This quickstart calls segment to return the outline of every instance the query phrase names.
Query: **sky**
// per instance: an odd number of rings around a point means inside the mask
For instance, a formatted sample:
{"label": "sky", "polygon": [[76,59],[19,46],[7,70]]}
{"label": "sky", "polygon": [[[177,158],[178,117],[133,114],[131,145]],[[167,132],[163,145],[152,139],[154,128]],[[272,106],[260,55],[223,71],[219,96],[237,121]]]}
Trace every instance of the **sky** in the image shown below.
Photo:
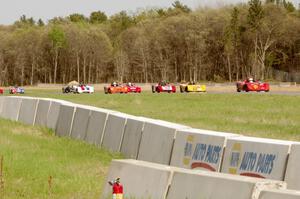
{"label": "sky", "polygon": [[[176,0],[0,0],[0,23],[5,25],[12,24],[17,20],[18,20],[20,16],[24,14],[28,17],[32,17],[36,20],[40,18],[46,22],[53,17],[60,16],[64,17],[69,15],[73,13],[79,13],[88,16],[91,12],[100,10],[104,12],[109,16],[124,10],[131,12],[134,12],[141,8],[162,7],[168,7]],[[226,4],[242,2],[247,2],[247,0],[181,0],[182,3],[187,5],[193,9],[197,8],[200,6],[218,6]],[[297,6],[299,2],[300,4],[300,0],[292,0]]]}

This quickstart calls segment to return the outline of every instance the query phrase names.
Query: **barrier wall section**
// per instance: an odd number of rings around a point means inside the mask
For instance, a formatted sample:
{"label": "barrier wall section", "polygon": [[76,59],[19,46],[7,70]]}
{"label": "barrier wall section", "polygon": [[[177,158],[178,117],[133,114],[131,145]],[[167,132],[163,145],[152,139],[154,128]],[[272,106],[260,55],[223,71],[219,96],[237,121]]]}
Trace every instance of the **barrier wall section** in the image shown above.
{"label": "barrier wall section", "polygon": [[[124,198],[150,199],[164,199],[166,195],[170,179],[172,174],[170,168],[166,166],[154,164],[152,163],[133,160],[113,160],[111,164],[106,182],[116,179],[118,177],[120,177],[120,181],[124,188]],[[107,182],[104,186],[103,194],[101,198],[104,199],[111,198],[112,188]]]}
{"label": "barrier wall section", "polygon": [[18,121],[20,121],[24,123],[29,125],[33,125],[35,121],[37,106],[39,100],[35,98],[22,98],[22,101],[19,114]]}
{"label": "barrier wall section", "polygon": [[176,132],[176,129],[183,129],[189,127],[169,123],[158,120],[154,121],[146,121],[144,127],[139,151],[138,156],[138,160],[148,161],[151,162],[169,165],[170,164],[173,146]]}
{"label": "barrier wall section", "polygon": [[18,118],[22,100],[21,98],[13,97],[6,97],[4,100],[2,110],[2,117],[8,119],[9,119],[13,121],[17,121]]}
{"label": "barrier wall section", "polygon": [[287,160],[291,142],[285,141],[268,139],[249,137],[239,137],[235,138],[229,138],[227,141],[222,168],[223,173],[237,174],[247,176],[264,178],[278,180],[283,180],[284,178]]}
{"label": "barrier wall section", "polygon": [[77,106],[74,115],[73,123],[71,133],[71,137],[77,139],[81,140],[85,140],[87,129],[88,124],[91,111],[91,108],[87,107],[83,107]]}
{"label": "barrier wall section", "polygon": [[239,135],[233,134],[211,131],[195,129],[177,130],[171,162],[171,166],[173,166],[190,169],[197,169],[211,171],[220,171],[220,168],[222,160],[224,149],[226,143],[226,139],[230,137],[236,137]]}
{"label": "barrier wall section", "polygon": [[88,143],[100,146],[102,142],[103,136],[103,134],[105,127],[107,119],[107,117],[110,111],[103,109],[95,109],[97,110],[92,110],[90,116],[88,125],[85,139]]}
{"label": "barrier wall section", "polygon": [[299,190],[300,191],[300,151],[300,143],[294,143],[296,144],[292,144],[287,167],[285,178],[285,180],[287,183],[289,189]]}
{"label": "barrier wall section", "polygon": [[300,199],[300,194],[299,190],[298,192],[290,190],[265,190],[261,192],[259,199]]}
{"label": "barrier wall section", "polygon": [[255,178],[233,175],[226,174],[214,172],[210,172],[182,169],[174,172],[171,185],[168,194],[167,199],[182,199],[186,198],[191,199],[244,199],[258,199],[259,194],[262,189],[267,189],[274,188],[272,189],[285,188],[286,186],[285,182]]}
{"label": "barrier wall section", "polygon": [[137,157],[140,144],[142,135],[142,131],[144,126],[145,120],[141,118],[137,118],[133,119],[132,118],[128,118],[126,124],[123,139],[121,147],[121,153],[127,158],[136,159]]}
{"label": "barrier wall section", "polygon": [[76,109],[73,104],[61,104],[60,107],[56,129],[56,135],[61,136],[70,136],[70,135],[72,128],[73,119],[74,113]]}
{"label": "barrier wall section", "polygon": [[58,118],[60,110],[60,106],[62,105],[62,102],[58,102],[58,101],[51,100],[51,102],[48,113],[47,120],[47,127],[54,130],[56,129]]}
{"label": "barrier wall section", "polygon": [[1,96],[0,99],[0,115],[2,118],[2,112],[4,101],[4,100],[6,97]]}
{"label": "barrier wall section", "polygon": [[102,146],[112,152],[120,152],[120,149],[124,131],[125,126],[127,118],[132,116],[126,114],[120,113],[112,113],[108,115],[108,116],[104,132]]}
{"label": "barrier wall section", "polygon": [[35,120],[35,125],[43,126],[47,126],[47,122],[48,114],[51,103],[51,101],[46,99],[40,99],[38,103],[37,108]]}

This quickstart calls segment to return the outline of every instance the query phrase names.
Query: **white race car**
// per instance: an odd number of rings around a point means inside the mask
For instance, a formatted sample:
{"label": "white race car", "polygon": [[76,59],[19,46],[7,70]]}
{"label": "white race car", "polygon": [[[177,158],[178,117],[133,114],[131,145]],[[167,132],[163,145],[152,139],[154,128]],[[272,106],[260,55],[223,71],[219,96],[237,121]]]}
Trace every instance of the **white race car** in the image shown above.
{"label": "white race car", "polygon": [[71,81],[73,82],[68,83],[68,85],[62,88],[62,92],[65,93],[94,93],[94,87],[89,85],[79,84],[79,83],[75,81]]}
{"label": "white race car", "polygon": [[73,92],[76,93],[80,93],[78,94],[85,93],[94,93],[94,87],[89,85],[80,85],[76,86],[73,86]]}

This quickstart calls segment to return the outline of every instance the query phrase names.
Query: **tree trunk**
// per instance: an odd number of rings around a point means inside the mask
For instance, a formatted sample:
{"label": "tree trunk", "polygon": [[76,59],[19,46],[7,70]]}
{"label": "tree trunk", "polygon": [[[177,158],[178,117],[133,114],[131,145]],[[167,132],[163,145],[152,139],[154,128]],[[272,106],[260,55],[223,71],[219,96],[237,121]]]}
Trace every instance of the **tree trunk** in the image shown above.
{"label": "tree trunk", "polygon": [[57,73],[58,61],[58,50],[56,47],[55,51],[55,55],[54,66],[54,84],[56,84]]}
{"label": "tree trunk", "polygon": [[24,69],[25,71],[24,67],[24,63],[20,64],[22,65],[21,68],[21,86],[25,85],[24,84]]}
{"label": "tree trunk", "polygon": [[76,54],[76,59],[77,63],[76,61],[77,65],[77,80],[80,84],[80,59],[78,51]]}
{"label": "tree trunk", "polygon": [[230,57],[228,53],[227,55],[227,59],[228,69],[228,73],[229,81],[232,82],[231,73],[231,66]]}
{"label": "tree trunk", "polygon": [[31,72],[30,85],[32,86],[33,85],[34,73],[35,59],[34,55],[33,55],[31,67]]}
{"label": "tree trunk", "polygon": [[83,56],[83,82],[86,83],[86,56]]}
{"label": "tree trunk", "polygon": [[258,41],[258,35],[257,30],[255,34],[254,46],[255,50],[254,48],[254,61],[252,65],[252,76],[254,73],[254,78],[256,78],[257,74],[257,57]]}
{"label": "tree trunk", "polygon": [[88,83],[91,83],[91,73],[92,63],[92,59],[89,60],[88,74]]}

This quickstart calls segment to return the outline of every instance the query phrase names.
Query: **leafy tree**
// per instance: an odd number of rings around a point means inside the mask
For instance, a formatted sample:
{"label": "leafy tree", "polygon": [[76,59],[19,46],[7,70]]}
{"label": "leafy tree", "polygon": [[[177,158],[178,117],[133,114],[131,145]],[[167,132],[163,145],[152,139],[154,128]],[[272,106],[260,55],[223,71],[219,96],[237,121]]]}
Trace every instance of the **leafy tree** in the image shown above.
{"label": "leafy tree", "polygon": [[288,12],[294,12],[296,9],[293,4],[294,3],[288,2],[285,0],[283,0],[283,5]]}
{"label": "leafy tree", "polygon": [[104,22],[107,21],[107,17],[105,13],[100,11],[95,11],[97,12],[92,12],[90,15],[89,19],[90,23],[95,24],[99,24]]}
{"label": "leafy tree", "polygon": [[19,20],[14,23],[15,25],[20,27],[23,26],[34,26],[35,24],[35,20],[31,17],[32,18],[27,18],[26,15],[22,15]]}
{"label": "leafy tree", "polygon": [[42,19],[39,19],[37,23],[37,25],[41,27],[45,25],[45,24]]}
{"label": "leafy tree", "polygon": [[184,13],[190,13],[191,11],[191,10],[188,6],[183,4],[179,1],[177,1],[179,0],[175,1],[172,5],[175,10],[179,10]]}
{"label": "leafy tree", "polygon": [[58,60],[59,53],[60,49],[64,48],[66,44],[66,41],[65,34],[63,30],[63,29],[58,26],[54,25],[51,29],[49,33],[48,34],[49,38],[52,43],[52,50],[54,53],[54,83],[56,83],[57,78]]}
{"label": "leafy tree", "polygon": [[72,22],[76,23],[80,22],[84,22],[87,21],[86,17],[84,15],[76,13],[69,15],[69,20]]}
{"label": "leafy tree", "polygon": [[248,4],[249,4],[248,15],[248,23],[253,30],[255,31],[256,30],[260,27],[262,18],[264,17],[264,13],[263,11],[262,4],[261,0],[250,0]]}

